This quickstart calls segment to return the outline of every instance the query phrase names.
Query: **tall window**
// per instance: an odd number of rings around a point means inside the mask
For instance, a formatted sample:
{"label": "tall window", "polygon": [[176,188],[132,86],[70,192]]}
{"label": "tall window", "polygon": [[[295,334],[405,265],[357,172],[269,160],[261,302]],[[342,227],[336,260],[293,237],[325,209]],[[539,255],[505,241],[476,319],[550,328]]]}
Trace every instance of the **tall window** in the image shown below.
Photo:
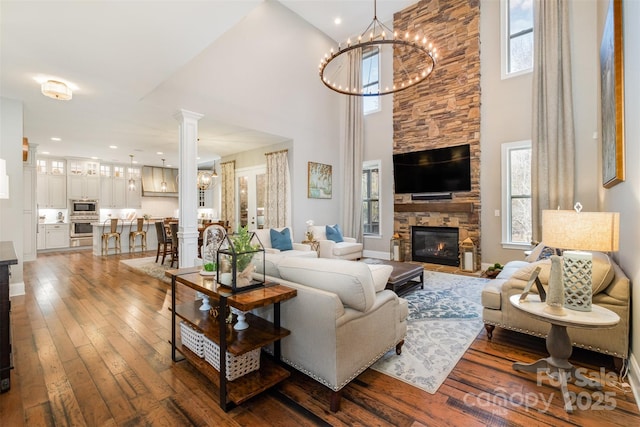
{"label": "tall window", "polygon": [[380,173],[379,174],[380,165],[380,161],[372,161],[363,163],[362,183],[363,205],[363,235],[379,235],[380,231],[380,207],[379,203]]}
{"label": "tall window", "polygon": [[519,142],[506,143],[502,145],[502,164],[503,198],[502,203],[503,217],[503,246],[507,247],[511,246],[530,245],[532,236],[531,183],[531,141],[521,141]]}
{"label": "tall window", "polygon": [[502,72],[502,78],[510,77],[532,71],[533,65],[533,0],[502,0],[501,4],[502,10],[501,28],[502,32]]}
{"label": "tall window", "polygon": [[[363,52],[362,65],[362,83],[364,92],[379,92],[379,49],[376,47],[369,47]],[[363,99],[363,111],[365,115],[374,112],[380,111],[380,103],[379,96],[365,96]]]}

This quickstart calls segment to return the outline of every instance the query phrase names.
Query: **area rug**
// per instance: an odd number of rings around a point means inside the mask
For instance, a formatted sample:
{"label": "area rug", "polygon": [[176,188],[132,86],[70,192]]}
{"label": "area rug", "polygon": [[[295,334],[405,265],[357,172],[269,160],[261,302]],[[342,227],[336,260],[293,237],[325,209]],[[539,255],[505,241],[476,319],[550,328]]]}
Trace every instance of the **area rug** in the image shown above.
{"label": "area rug", "polygon": [[489,279],[476,278],[467,276],[425,271],[423,290],[419,289],[404,296],[409,302],[409,312],[407,324],[407,333],[401,355],[396,355],[395,348],[391,350],[372,366],[373,369],[393,377],[433,394],[436,392],[481,330],[483,325],[482,318],[481,291]]}
{"label": "area rug", "polygon": [[176,268],[174,267],[170,267],[168,258],[166,259],[164,265],[155,262],[155,256],[150,257],[140,258],[121,260],[120,262],[132,268],[140,271],[148,275],[161,280],[167,283],[171,282],[169,278],[165,276],[165,271],[171,268]]}

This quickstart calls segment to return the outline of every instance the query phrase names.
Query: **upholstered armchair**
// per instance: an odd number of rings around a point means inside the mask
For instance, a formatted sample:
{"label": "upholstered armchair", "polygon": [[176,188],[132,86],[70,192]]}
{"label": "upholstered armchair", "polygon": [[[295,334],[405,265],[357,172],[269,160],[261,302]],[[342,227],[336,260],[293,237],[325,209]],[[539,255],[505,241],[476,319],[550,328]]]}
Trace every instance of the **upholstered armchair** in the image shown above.
{"label": "upholstered armchair", "polygon": [[310,227],[313,232],[314,240],[319,242],[319,258],[332,258],[352,260],[356,260],[362,258],[363,244],[356,242],[355,238],[343,236],[339,226],[337,225],[317,226]]}

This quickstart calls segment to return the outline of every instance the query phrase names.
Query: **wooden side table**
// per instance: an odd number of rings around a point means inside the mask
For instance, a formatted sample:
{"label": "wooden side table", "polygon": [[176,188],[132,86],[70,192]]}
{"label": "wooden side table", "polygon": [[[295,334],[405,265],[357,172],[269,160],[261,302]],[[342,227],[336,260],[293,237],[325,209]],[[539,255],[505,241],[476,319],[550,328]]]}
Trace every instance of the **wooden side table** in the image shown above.
{"label": "wooden side table", "polygon": [[319,256],[319,241],[315,240],[311,241],[307,240],[305,240],[300,243],[308,245],[310,246],[312,250],[316,251],[318,254]]}
{"label": "wooden side table", "polygon": [[585,376],[571,364],[568,360],[572,353],[572,345],[567,330],[567,326],[578,328],[612,328],[621,320],[616,313],[601,306],[592,305],[592,311],[586,312],[565,309],[566,316],[558,316],[545,312],[546,303],[541,302],[537,295],[529,295],[526,300],[520,302],[520,294],[510,296],[510,303],[515,307],[533,318],[550,323],[551,327],[546,340],[546,347],[550,356],[529,364],[517,362],[512,365],[513,369],[521,372],[557,371],[559,378],[566,412],[571,413],[573,409],[567,387],[567,377],[573,377],[579,384],[583,384],[590,388],[601,389],[602,384]]}

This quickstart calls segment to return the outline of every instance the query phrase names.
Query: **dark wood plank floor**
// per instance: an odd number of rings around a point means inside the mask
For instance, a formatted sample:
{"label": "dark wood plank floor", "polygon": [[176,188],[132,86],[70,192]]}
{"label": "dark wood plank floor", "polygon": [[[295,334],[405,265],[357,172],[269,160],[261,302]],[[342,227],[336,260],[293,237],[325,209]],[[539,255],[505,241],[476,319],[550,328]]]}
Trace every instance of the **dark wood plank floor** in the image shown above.
{"label": "dark wood plank floor", "polygon": [[[218,406],[218,394],[209,381],[186,362],[172,363],[170,355],[170,288],[166,283],[137,272],[118,262],[131,255],[96,257],[86,250],[40,254],[37,261],[25,264],[26,295],[12,298],[12,319],[15,368],[11,373],[12,389],[0,396],[0,426],[138,426],[206,426],[252,426],[263,425],[296,426],[334,425],[395,426],[568,425],[612,425],[627,426],[640,425],[640,413],[631,393],[617,388],[609,381],[601,392],[569,385],[582,409],[570,415],[565,412],[559,390],[548,382],[537,385],[535,375],[515,372],[510,368],[513,361],[533,361],[547,354],[542,340],[513,332],[496,329],[492,343],[482,331],[435,396],[370,369],[366,371],[344,389],[342,411],[329,413],[329,392],[324,386],[297,372],[279,386],[225,413]],[[597,372],[602,365],[610,372],[614,366],[607,356],[576,349],[572,361]],[[185,292],[180,298],[193,298]]]}

